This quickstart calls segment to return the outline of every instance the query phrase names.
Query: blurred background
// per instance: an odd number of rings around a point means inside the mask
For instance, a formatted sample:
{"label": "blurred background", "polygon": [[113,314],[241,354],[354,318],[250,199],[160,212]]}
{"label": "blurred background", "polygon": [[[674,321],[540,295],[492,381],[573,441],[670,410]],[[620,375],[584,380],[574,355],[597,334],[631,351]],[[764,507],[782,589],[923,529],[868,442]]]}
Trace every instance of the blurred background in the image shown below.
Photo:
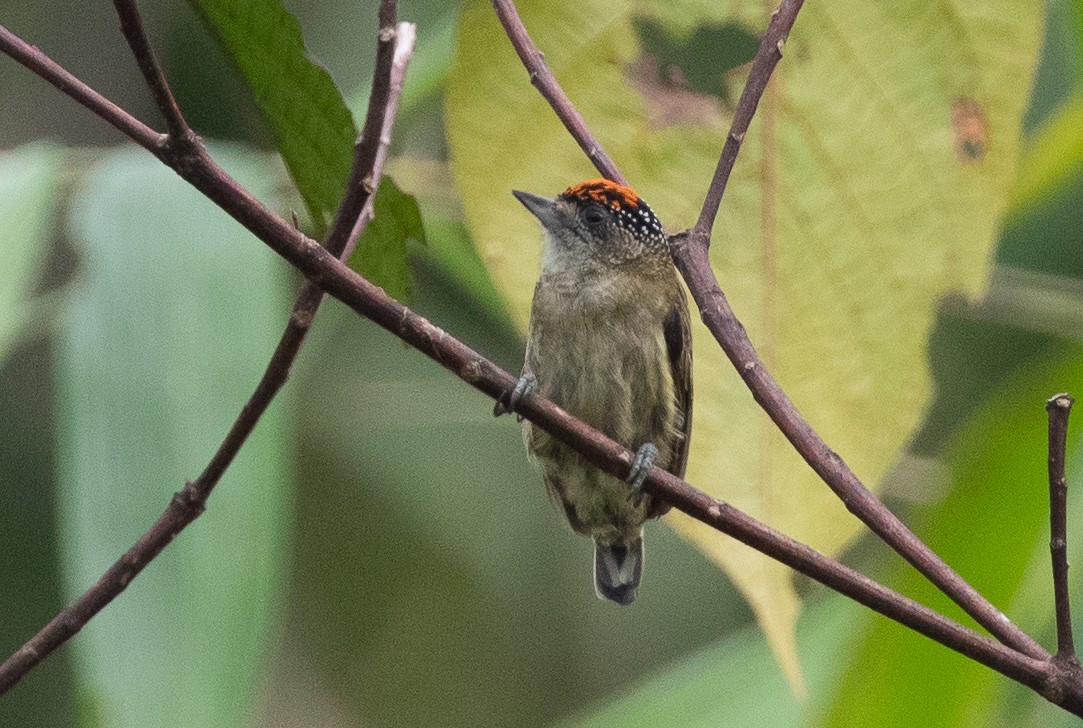
{"label": "blurred background", "polygon": [[[645,586],[632,610],[600,603],[590,587],[590,542],[573,536],[548,501],[511,418],[492,419],[491,402],[368,322],[329,300],[283,392],[196,522],[86,629],[0,700],[0,726],[321,726],[1068,725],[1067,716],[1017,685],[801,579],[797,588],[807,602],[797,630],[807,695],[794,696],[738,591],[703,554],[664,525],[652,526]],[[299,277],[146,153],[126,146],[113,129],[7,58],[0,67],[0,237],[8,270],[0,274],[0,646],[7,655],[98,577],[205,464],[254,386],[285,322]],[[928,350],[938,393],[910,450],[935,465],[935,488],[885,491],[890,506],[1014,619],[1051,646],[1052,610],[1047,564],[1044,399],[1062,389],[1083,391],[1083,103],[1080,98],[1083,1],[1049,0],[1036,82],[1025,121],[1024,167],[1000,234],[989,293],[981,303],[944,299]],[[417,23],[419,42],[388,171],[419,204],[425,232],[409,239],[410,306],[510,370],[519,369],[523,344],[474,250],[448,167],[443,114],[445,79],[454,61],[459,4],[445,0],[401,0],[400,18]],[[139,5],[185,114],[227,169],[278,210],[302,209],[257,108],[225,52],[186,3],[147,0]],[[158,118],[107,2],[0,0],[0,22],[153,126]],[[373,61],[374,0],[288,0],[312,57],[323,63],[361,120]],[[876,541],[862,537],[843,560],[938,608],[949,608]],[[1072,428],[1072,476],[1083,474],[1083,445]],[[1083,525],[1083,500],[1072,493],[1071,532]],[[1072,538],[1076,564],[1083,563],[1083,538]]]}

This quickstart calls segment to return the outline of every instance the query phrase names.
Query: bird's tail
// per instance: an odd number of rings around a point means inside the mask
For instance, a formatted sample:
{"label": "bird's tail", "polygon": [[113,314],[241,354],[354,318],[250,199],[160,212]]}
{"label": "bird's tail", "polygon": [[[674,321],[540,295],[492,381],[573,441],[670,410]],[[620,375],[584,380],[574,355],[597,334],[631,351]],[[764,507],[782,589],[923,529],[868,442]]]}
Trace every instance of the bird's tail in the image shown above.
{"label": "bird's tail", "polygon": [[622,605],[632,604],[641,578],[643,559],[643,542],[641,534],[627,541],[610,543],[595,540],[595,550],[594,573],[596,592],[600,598],[605,598]]}

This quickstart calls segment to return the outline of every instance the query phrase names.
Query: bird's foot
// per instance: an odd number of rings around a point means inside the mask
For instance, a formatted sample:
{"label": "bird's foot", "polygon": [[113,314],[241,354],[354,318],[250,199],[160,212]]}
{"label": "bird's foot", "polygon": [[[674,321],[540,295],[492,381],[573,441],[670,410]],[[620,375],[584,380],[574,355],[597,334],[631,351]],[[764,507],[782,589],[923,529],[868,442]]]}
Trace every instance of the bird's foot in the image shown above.
{"label": "bird's foot", "polygon": [[[497,417],[516,410],[522,402],[536,390],[538,385],[536,377],[529,373],[524,373],[517,381],[513,388],[502,395],[495,404],[493,414]],[[517,416],[518,421],[522,421],[522,416]]]}
{"label": "bird's foot", "polygon": [[659,454],[657,447],[651,443],[645,443],[639,447],[633,460],[630,472],[626,480],[634,489],[639,490]]}

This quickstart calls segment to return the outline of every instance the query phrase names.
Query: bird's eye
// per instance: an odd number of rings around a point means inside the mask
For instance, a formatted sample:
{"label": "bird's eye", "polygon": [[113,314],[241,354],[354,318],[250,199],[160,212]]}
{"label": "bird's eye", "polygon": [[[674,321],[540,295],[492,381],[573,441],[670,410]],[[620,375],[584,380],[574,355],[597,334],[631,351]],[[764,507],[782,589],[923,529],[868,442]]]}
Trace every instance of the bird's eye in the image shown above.
{"label": "bird's eye", "polygon": [[592,225],[597,225],[603,223],[606,217],[604,211],[595,206],[591,206],[584,211],[583,218],[586,223]]}

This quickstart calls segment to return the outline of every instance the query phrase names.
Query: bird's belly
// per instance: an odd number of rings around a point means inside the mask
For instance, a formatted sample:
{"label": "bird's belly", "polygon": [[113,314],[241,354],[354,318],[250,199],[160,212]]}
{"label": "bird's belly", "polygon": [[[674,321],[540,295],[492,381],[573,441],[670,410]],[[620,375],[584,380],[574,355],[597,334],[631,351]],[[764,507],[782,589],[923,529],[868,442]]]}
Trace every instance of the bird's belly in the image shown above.
{"label": "bird's belly", "polygon": [[[594,307],[552,295],[533,311],[526,367],[536,377],[540,393],[633,452],[649,441],[660,451],[654,464],[668,469],[682,437],[672,372],[662,324],[664,313],[649,305],[634,309]],[[600,470],[548,434],[526,422],[524,432],[528,451],[541,462],[549,492],[558,500],[574,530],[590,534],[607,543],[625,541],[637,537],[645,520],[659,512],[654,499]]]}
{"label": "bird's belly", "polygon": [[539,352],[533,370],[542,392],[560,406],[629,448],[635,448],[647,441],[666,438],[672,423],[675,405],[672,377],[660,330],[655,336],[636,334],[621,336],[604,330],[595,336],[569,336],[552,351]]}

